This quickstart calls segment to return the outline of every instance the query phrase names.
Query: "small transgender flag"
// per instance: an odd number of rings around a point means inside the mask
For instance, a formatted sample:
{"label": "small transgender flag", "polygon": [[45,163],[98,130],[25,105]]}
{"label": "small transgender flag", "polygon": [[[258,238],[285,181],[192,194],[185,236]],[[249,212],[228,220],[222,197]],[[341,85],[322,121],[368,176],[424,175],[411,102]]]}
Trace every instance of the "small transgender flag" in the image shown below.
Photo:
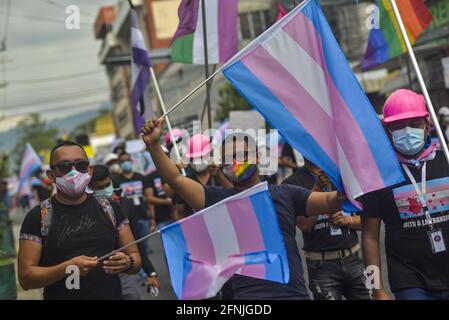
{"label": "small transgender flag", "polygon": [[246,98],[280,133],[290,145],[300,152],[309,160],[324,170],[341,192],[344,188],[349,198],[356,198],[364,194],[399,183],[404,180],[401,169],[396,156],[373,107],[362,89],[343,54],[321,9],[315,0],[306,0],[267,30],[229,61],[224,68],[224,74],[242,96]]}
{"label": "small transgender flag", "polygon": [[153,117],[154,113],[152,107],[149,83],[148,83],[151,76],[150,71],[151,63],[144,41],[143,35],[140,29],[139,24],[138,16],[135,10],[131,8],[130,12],[131,22],[131,42],[132,50],[131,73],[131,85],[132,89],[131,96],[131,103],[134,127],[137,134],[139,134],[141,129],[146,121]]}
{"label": "small transgender flag", "polygon": [[274,205],[268,190],[268,184],[264,182],[234,196],[230,197],[187,218],[161,229],[162,238],[169,268],[172,286],[179,299],[204,299],[214,297],[219,291],[225,282],[235,274],[261,279],[279,282],[286,284],[289,279],[289,272],[287,256]]}
{"label": "small transgender flag", "polygon": [[39,157],[36,153],[31,145],[28,142],[25,147],[20,169],[19,182],[19,195],[26,195],[31,192],[30,187],[30,178],[35,171],[43,165]]}

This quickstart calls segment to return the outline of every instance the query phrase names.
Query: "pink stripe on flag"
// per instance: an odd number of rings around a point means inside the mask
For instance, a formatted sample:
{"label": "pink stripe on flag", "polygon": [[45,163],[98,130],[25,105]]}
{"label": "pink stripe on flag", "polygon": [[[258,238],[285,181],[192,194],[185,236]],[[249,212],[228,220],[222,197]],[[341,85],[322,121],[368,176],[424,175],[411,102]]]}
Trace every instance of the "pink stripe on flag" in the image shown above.
{"label": "pink stripe on flag", "polygon": [[[193,216],[189,219],[193,219],[188,223],[181,223],[180,225],[183,232],[188,251],[191,255],[191,259],[204,262],[213,267],[216,263],[216,259],[212,240],[204,220],[203,215],[199,215]],[[208,269],[206,266],[202,267],[196,267],[196,264],[192,264],[192,268],[190,272],[187,276],[183,287],[183,291],[197,292],[201,296],[203,287],[209,288],[214,280],[214,276],[212,270],[209,272],[204,272]],[[204,283],[208,283],[207,287]]]}
{"label": "pink stripe on flag", "polygon": [[[303,13],[299,13],[297,17],[284,26],[283,30],[319,64],[324,72],[330,96],[332,106],[333,120],[336,125],[335,131],[350,165],[363,191],[375,189],[385,185],[370,148],[357,122],[354,118],[350,110],[341,96],[330,75],[325,62],[320,34],[316,31],[313,25]],[[374,170],[367,170],[367,168],[377,168]],[[343,130],[339,130],[339,126],[343,126]],[[351,127],[351,131],[346,129]]]}
{"label": "pink stripe on flag", "polygon": [[237,0],[218,0],[218,27],[219,49],[219,62],[225,62],[231,58],[237,51],[238,47],[237,26],[237,20],[238,16],[237,9]]}
{"label": "pink stripe on flag", "polygon": [[[246,198],[226,203],[227,208],[233,225],[241,253],[247,253],[261,251],[265,250],[265,246],[263,237],[260,228],[256,228],[253,226],[259,226],[259,222],[253,208],[250,198]],[[256,265],[246,265],[242,267],[240,274],[257,278],[265,279],[265,266],[261,264]]]}
{"label": "pink stripe on flag", "polygon": [[[274,59],[266,49],[259,45],[251,54],[242,58],[242,63],[262,82],[296,119],[313,137],[337,166],[338,163],[337,153],[335,139],[332,133],[333,125],[332,120],[310,95],[297,81],[278,61]],[[298,108],[298,102],[302,103],[308,108]],[[273,70],[276,70],[276,76],[273,76]],[[259,60],[265,62],[260,64]]]}

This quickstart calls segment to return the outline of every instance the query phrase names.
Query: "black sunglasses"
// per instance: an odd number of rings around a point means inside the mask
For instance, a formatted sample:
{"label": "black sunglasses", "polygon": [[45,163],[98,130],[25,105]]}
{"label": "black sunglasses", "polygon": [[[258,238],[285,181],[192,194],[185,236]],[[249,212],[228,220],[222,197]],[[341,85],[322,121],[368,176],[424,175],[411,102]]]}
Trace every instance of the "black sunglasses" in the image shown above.
{"label": "black sunglasses", "polygon": [[51,166],[52,169],[57,168],[59,172],[65,174],[69,173],[72,169],[74,166],[77,171],[78,171],[82,173],[86,173],[88,171],[89,165],[89,161],[85,160],[76,160],[78,161],[70,162],[68,161],[57,163]]}

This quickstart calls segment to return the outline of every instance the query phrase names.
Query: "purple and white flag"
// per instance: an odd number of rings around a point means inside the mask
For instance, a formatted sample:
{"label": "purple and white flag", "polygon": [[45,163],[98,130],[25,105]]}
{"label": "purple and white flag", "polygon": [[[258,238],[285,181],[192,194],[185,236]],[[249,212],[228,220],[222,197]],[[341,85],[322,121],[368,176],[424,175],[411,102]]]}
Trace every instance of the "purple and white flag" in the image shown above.
{"label": "purple and white flag", "polygon": [[138,135],[146,120],[154,117],[154,113],[152,107],[149,84],[151,63],[144,41],[143,35],[140,29],[138,16],[135,10],[131,9],[130,11],[131,25],[131,45],[132,49],[131,62],[131,86],[132,90],[131,97],[131,104],[133,116],[133,121],[136,132]]}

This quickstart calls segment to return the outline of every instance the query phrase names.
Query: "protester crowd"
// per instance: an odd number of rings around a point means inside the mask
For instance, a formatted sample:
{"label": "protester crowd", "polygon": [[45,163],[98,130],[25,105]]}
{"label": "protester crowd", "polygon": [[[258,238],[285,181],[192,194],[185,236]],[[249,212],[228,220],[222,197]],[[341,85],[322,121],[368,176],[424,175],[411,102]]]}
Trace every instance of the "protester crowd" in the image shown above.
{"label": "protester crowd", "polygon": [[[288,258],[290,277],[287,284],[252,278],[236,274],[225,284],[216,299],[310,299],[307,284],[315,300],[355,300],[390,299],[384,288],[381,264],[387,263],[389,284],[396,299],[449,299],[449,256],[446,245],[449,235],[447,181],[448,166],[437,142],[431,139],[431,124],[423,97],[412,91],[402,89],[393,93],[384,104],[383,124],[405,176],[404,183],[366,194],[357,199],[363,206],[362,212],[350,212],[342,207],[347,198],[330,180],[324,171],[286,145],[279,156],[279,171],[271,177],[258,175],[258,147],[249,135],[237,133],[224,137],[222,145],[222,162],[216,163],[201,161],[213,149],[209,137],[199,134],[187,140],[178,129],[162,138],[163,121],[149,120],[142,130],[142,137],[157,169],[146,176],[133,170],[133,157],[122,147],[104,157],[103,163],[90,163],[82,145],[66,140],[52,148],[48,170],[37,169],[32,178],[32,190],[40,203],[26,214],[21,230],[18,263],[19,282],[24,289],[44,288],[44,299],[140,299],[139,286],[146,285],[156,296],[159,285],[157,273],[151,261],[152,251],[148,241],[132,244],[134,239],[139,239],[266,180],[276,211]],[[78,290],[68,290],[66,267],[78,266],[81,277]],[[186,143],[187,149],[182,162],[175,164],[171,155],[174,144]],[[387,262],[381,261],[380,229],[382,222],[385,226],[385,247]],[[305,247],[299,248],[295,238],[298,228],[302,233]],[[448,124],[449,111],[442,108],[440,120]],[[378,276],[377,282],[367,278],[367,267],[375,271],[371,275]],[[302,259],[307,262],[308,285],[305,280]],[[115,252],[104,259],[98,259],[111,252]],[[120,251],[113,250],[131,244]],[[361,230],[361,243],[357,232]],[[233,160],[227,164],[224,158]]]}

